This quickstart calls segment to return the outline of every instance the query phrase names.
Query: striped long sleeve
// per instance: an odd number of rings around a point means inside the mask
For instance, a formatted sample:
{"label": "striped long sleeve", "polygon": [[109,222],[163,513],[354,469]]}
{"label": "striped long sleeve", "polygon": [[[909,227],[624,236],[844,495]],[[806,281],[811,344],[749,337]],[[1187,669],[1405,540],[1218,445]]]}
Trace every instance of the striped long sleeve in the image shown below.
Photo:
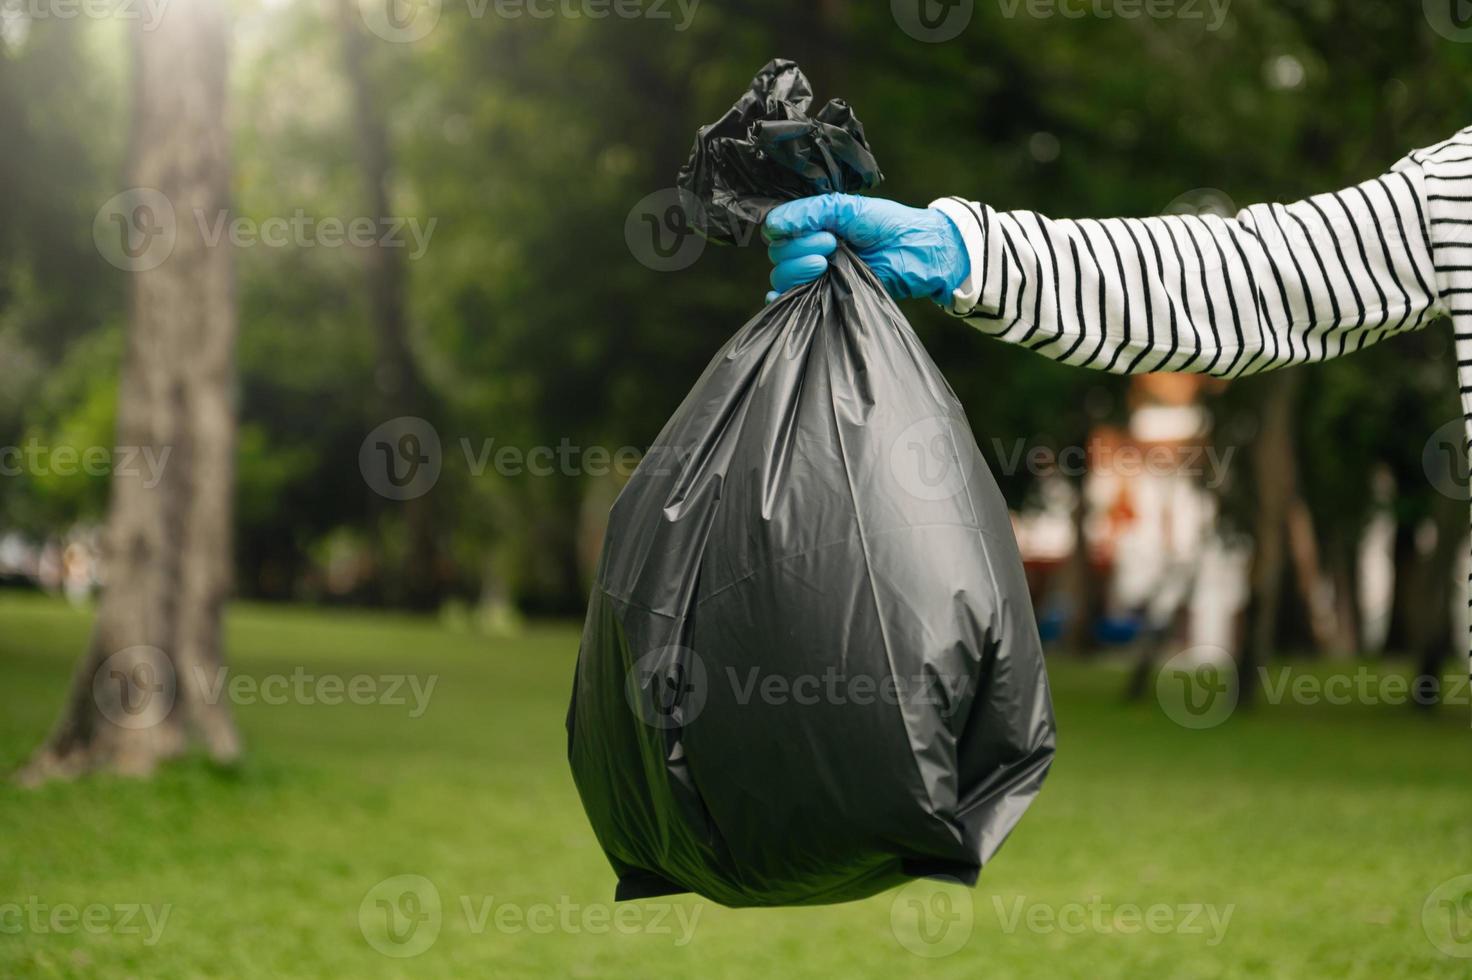
{"label": "striped long sleeve", "polygon": [[[1466,458],[1472,459],[1472,128],[1467,128],[1439,144],[1410,154],[1409,163],[1420,168],[1426,191],[1429,230],[1435,270],[1436,288],[1452,318],[1457,383],[1463,412]],[[1469,635],[1468,672],[1472,677],[1472,635]],[[1472,611],[1472,575],[1468,575],[1468,607]]]}
{"label": "striped long sleeve", "polygon": [[1341,356],[1449,314],[1468,457],[1472,459],[1472,130],[1470,126],[1441,143],[1409,154],[1378,179],[1292,204],[1264,204],[1246,208],[1233,219],[1211,216],[1164,216],[1138,219],[1052,220],[1028,211],[1002,212],[953,197],[932,203],[957,223],[968,248],[972,273],[952,295],[952,310],[987,333],[1067,363],[1116,372],[1189,371],[1229,377]]}
{"label": "striped long sleeve", "polygon": [[[1029,211],[998,212],[985,205],[949,198],[932,203],[957,223],[970,253],[971,275],[954,293],[951,310],[985,332],[1067,363],[1119,373],[1185,371],[1231,378],[1278,367],[1337,357],[1425,324],[1445,309],[1435,237],[1443,202],[1428,191],[1427,165],[1412,154],[1380,178],[1294,203],[1254,205],[1234,217],[1186,215],[1097,220],[1053,220]],[[1472,217],[1472,197],[1460,208]],[[1461,256],[1472,267],[1472,248]]]}

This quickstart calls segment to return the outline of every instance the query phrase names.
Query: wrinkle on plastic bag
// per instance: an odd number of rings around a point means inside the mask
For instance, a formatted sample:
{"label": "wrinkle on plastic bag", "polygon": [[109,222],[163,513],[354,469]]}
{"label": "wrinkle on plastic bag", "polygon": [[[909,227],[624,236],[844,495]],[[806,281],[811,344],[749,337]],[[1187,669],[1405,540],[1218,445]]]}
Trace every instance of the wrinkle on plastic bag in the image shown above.
{"label": "wrinkle on plastic bag", "polygon": [[[616,898],[629,899],[690,891],[729,906],[818,904],[860,899],[918,876],[946,875],[972,885],[1038,792],[1054,753],[1054,721],[1038,634],[1009,515],[955,396],[900,312],[865,265],[841,246],[822,279],[784,294],[741,328],[716,355],[631,477],[612,509],[583,634],[568,719],[570,765],[589,820],[618,878]],[[857,118],[837,100],[810,116],[811,90],[795,63],[770,62],[722,120],[701,129],[679,184],[700,202],[699,228],[715,241],[746,241],[775,203],[822,191],[873,188],[881,178]]]}

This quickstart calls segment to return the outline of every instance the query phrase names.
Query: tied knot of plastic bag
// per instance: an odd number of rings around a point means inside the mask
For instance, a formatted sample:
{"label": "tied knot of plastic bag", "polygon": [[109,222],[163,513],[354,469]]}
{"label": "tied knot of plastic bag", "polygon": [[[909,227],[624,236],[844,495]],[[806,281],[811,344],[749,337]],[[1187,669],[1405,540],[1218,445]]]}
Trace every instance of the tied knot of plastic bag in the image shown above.
{"label": "tied knot of plastic bag", "polygon": [[883,176],[867,143],[863,126],[846,102],[834,98],[812,115],[808,114],[813,101],[810,83],[795,62],[776,58],[758,72],[746,93],[716,122],[699,128],[689,161],[681,169],[677,181],[693,227],[710,240],[724,244],[743,244],[753,241],[769,210],[786,201],[829,192],[855,193],[878,186]]}

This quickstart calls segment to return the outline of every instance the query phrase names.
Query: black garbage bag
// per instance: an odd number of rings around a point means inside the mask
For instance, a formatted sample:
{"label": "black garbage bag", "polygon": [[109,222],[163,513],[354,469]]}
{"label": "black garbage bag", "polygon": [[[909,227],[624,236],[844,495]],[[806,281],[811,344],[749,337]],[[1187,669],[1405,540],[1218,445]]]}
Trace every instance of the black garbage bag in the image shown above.
{"label": "black garbage bag", "polygon": [[[826,276],[771,303],[723,346],[646,455],[613,506],[583,634],[568,722],[571,771],[594,830],[617,875],[619,900],[691,891],[730,906],[817,904],[859,899],[917,876],[949,875],[971,885],[1038,792],[1054,753],[1054,722],[1038,634],[1007,509],[953,393],[868,267],[841,247]],[[837,100],[809,117],[810,89],[795,63],[774,60],[722,120],[702,129],[679,183],[702,205],[694,217],[704,233],[716,241],[747,240],[772,206],[810,193],[871,187],[881,179],[857,118]]]}

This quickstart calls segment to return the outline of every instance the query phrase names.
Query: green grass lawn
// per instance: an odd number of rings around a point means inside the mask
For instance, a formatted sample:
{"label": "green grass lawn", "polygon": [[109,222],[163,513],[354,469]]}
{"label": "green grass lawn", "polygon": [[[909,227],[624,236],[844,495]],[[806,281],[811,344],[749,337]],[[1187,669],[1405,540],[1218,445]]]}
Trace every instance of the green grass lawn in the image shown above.
{"label": "green grass lawn", "polygon": [[[693,898],[611,907],[613,877],[584,819],[565,762],[564,714],[577,642],[575,625],[534,626],[516,640],[488,640],[409,617],[241,606],[230,615],[228,649],[240,675],[374,676],[407,672],[436,683],[422,717],[408,705],[250,704],[237,709],[249,756],[238,772],[221,773],[198,761],[174,765],[150,783],[102,777],[30,791],[0,785],[0,977],[901,977],[1010,978],[1125,977],[1419,978],[1472,976],[1472,961],[1440,951],[1428,936],[1422,909],[1441,882],[1472,870],[1472,750],[1466,705],[1419,716],[1403,706],[1274,704],[1201,732],[1174,725],[1155,704],[1120,705],[1118,670],[1059,661],[1051,665],[1060,728],[1058,760],[1040,798],[974,890],[948,890],[953,931],[929,953],[966,939],[951,955],[925,959],[901,945],[910,894],[818,909],[728,910]],[[89,626],[86,615],[35,597],[0,596],[0,770],[16,767],[52,724]],[[381,897],[398,900],[397,875],[422,875],[439,895],[438,937],[414,958],[388,957],[369,944],[359,917],[381,943]],[[90,930],[47,918],[59,907],[97,916]],[[142,911],[124,924],[127,905],[152,910],[158,938]],[[1472,954],[1472,936],[1453,952]]]}

